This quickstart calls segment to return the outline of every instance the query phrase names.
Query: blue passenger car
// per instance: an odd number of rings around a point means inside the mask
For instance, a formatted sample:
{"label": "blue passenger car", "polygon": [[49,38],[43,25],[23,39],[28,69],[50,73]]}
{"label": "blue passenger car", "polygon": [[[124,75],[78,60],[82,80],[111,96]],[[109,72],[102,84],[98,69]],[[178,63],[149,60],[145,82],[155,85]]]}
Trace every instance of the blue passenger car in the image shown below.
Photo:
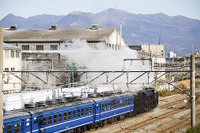
{"label": "blue passenger car", "polygon": [[[72,130],[76,132],[81,132],[104,125],[103,123],[112,122],[113,119],[119,119],[124,118],[131,115],[127,114],[134,114],[134,112],[143,112],[136,106],[140,106],[140,102],[141,103],[146,105],[141,107],[155,108],[157,104],[157,92],[155,96],[154,91],[148,90],[148,93],[142,92],[136,98],[134,94],[130,93],[120,94],[115,94],[108,96],[104,96],[92,98],[85,98],[80,101],[66,102],[65,103],[48,106],[34,108],[7,112],[4,115],[4,133],[58,133]],[[156,104],[150,107],[146,104]],[[138,104],[135,103],[137,100]],[[138,109],[139,111],[135,110]],[[145,110],[147,109],[142,109]]]}

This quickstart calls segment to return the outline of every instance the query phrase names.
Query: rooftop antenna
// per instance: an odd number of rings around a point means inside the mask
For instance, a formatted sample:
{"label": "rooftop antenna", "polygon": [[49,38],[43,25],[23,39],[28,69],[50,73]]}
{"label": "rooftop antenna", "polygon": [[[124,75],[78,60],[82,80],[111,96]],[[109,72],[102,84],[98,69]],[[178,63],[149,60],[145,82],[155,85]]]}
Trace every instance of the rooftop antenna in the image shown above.
{"label": "rooftop antenna", "polygon": [[161,30],[158,42],[158,45],[160,45],[162,34],[162,30]]}

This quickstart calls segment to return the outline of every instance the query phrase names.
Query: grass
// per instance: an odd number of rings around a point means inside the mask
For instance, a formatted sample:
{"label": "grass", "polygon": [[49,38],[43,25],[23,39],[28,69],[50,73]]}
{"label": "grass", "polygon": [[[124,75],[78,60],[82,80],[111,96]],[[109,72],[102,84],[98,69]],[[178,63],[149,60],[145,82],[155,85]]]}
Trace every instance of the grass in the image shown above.
{"label": "grass", "polygon": [[200,124],[196,126],[195,125],[194,129],[191,128],[187,129],[186,133],[200,133]]}

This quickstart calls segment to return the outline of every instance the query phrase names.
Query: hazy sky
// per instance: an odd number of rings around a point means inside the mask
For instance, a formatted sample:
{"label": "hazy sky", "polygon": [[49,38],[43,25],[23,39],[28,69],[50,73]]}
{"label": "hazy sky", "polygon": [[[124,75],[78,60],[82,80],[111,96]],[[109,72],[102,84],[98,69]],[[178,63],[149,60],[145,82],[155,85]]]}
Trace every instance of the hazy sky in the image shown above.
{"label": "hazy sky", "polygon": [[164,13],[171,16],[182,15],[190,18],[199,19],[200,21],[200,0],[0,0],[0,20],[6,16],[7,14],[12,13],[18,16],[21,16],[26,18],[31,16],[44,14],[61,15],[66,15],[71,12],[74,11],[78,11],[96,13],[105,10],[109,8],[113,8],[122,10],[137,14],[152,14],[160,12]]}

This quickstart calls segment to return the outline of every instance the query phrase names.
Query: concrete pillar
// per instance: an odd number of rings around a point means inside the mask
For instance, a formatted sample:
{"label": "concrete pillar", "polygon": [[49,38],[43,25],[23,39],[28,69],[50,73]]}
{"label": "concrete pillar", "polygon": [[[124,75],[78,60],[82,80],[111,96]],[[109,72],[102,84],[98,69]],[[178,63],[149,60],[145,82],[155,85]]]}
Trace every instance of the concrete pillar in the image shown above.
{"label": "concrete pillar", "polygon": [[191,69],[190,76],[190,89],[191,103],[191,127],[193,128],[196,124],[195,105],[195,57],[196,56],[192,55],[190,57],[190,71]]}
{"label": "concrete pillar", "polygon": [[170,90],[171,79],[171,73],[169,71],[169,82],[170,84],[168,84],[168,89],[170,92],[171,88]]}
{"label": "concrete pillar", "polygon": [[2,78],[3,72],[3,29],[4,28],[0,27],[0,133],[3,133],[3,78],[2,80],[3,76]]}

